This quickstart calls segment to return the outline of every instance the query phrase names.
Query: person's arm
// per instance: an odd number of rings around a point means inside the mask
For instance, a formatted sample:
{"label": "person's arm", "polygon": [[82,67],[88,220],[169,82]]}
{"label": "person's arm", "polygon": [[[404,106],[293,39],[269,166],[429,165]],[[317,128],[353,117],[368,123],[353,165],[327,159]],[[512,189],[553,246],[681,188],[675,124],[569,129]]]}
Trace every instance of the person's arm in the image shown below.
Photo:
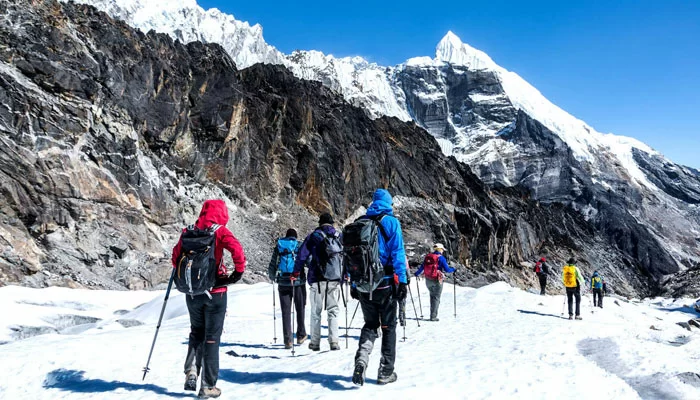
{"label": "person's arm", "polygon": [[235,271],[239,273],[244,273],[246,266],[246,258],[242,247],[240,243],[231,232],[227,229],[222,231],[221,242],[224,248],[224,249],[228,250],[231,255],[235,267]]}
{"label": "person's arm", "polygon": [[451,268],[447,262],[446,258],[442,255],[440,255],[438,260],[439,266],[445,273],[452,273],[456,270],[453,268]]}
{"label": "person's arm", "polygon": [[417,277],[421,275],[423,273],[424,269],[424,265],[425,264],[421,263],[417,271],[416,271],[414,275]]}
{"label": "person's arm", "polygon": [[294,270],[293,275],[298,276],[303,272],[303,268],[306,263],[308,258],[311,256],[313,248],[315,247],[314,240],[314,236],[319,236],[312,233],[305,239],[300,248],[295,262]]}
{"label": "person's arm", "polygon": [[579,283],[579,286],[583,286],[586,281],[581,274],[579,269],[577,268],[579,267],[575,267],[575,271],[576,277]]}
{"label": "person's arm", "polygon": [[271,260],[268,267],[268,276],[271,281],[274,281],[277,274],[277,267],[279,260],[279,253],[277,245],[275,245],[273,249],[273,252]]}
{"label": "person's arm", "polygon": [[390,251],[390,254],[395,274],[397,275],[400,283],[407,283],[407,271],[405,250],[401,227],[399,221],[394,217],[384,218],[388,220],[390,226],[387,233],[394,232],[389,238],[387,247]]}
{"label": "person's arm", "polygon": [[181,249],[182,237],[182,233],[177,243],[174,247],[172,251],[171,261],[172,261],[173,268],[177,268],[177,260],[180,254]]}

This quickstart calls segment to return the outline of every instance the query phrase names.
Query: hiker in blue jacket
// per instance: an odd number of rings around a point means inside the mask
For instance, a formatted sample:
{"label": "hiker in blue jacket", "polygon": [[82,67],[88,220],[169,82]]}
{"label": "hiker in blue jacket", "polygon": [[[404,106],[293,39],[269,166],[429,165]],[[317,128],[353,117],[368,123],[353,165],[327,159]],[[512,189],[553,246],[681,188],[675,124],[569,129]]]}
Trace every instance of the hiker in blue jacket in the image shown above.
{"label": "hiker in blue jacket", "polygon": [[365,322],[360,335],[359,347],[355,356],[355,367],[352,380],[356,385],[363,385],[365,372],[374,343],[378,336],[378,328],[382,329],[381,355],[377,383],[382,385],[397,381],[397,376],[394,370],[394,366],[396,355],[396,338],[397,304],[405,298],[407,293],[407,269],[404,245],[400,222],[393,214],[392,203],[392,198],[388,191],[383,189],[377,189],[373,196],[373,201],[366,213],[366,217],[385,216],[378,221],[385,233],[378,235],[378,243],[379,257],[384,269],[385,276],[377,288],[371,293],[360,292],[355,288],[351,289],[351,295],[360,301]]}
{"label": "hiker in blue jacket", "polygon": [[291,349],[293,345],[293,336],[291,325],[291,315],[292,299],[296,310],[297,330],[296,335],[298,344],[304,343],[307,338],[305,327],[305,310],[307,293],[305,285],[307,280],[303,270],[299,279],[293,280],[291,278],[301,243],[297,239],[297,233],[295,229],[289,228],[284,237],[277,240],[268,269],[269,279],[278,284],[278,288],[283,324],[283,332],[285,349]]}

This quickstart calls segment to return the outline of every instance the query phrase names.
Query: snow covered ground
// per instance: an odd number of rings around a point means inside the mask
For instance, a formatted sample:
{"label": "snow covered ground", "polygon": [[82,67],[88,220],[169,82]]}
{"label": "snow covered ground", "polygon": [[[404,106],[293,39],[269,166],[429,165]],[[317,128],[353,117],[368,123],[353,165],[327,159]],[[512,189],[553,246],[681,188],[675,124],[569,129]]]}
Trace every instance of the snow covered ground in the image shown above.
{"label": "snow covered ground", "polygon": [[[420,321],[419,328],[409,300],[406,341],[398,341],[396,371],[400,380],[384,387],[375,384],[379,355],[379,341],[372,355],[364,388],[352,386],[350,379],[361,321],[361,310],[350,328],[349,349],[342,340],[341,351],[329,352],[327,340],[322,340],[322,352],[314,353],[305,346],[298,347],[296,358],[280,346],[281,328],[278,312],[278,343],[273,345],[272,290],[270,284],[234,285],[229,294],[228,315],[222,340],[220,381],[223,398],[261,399],[266,398],[367,398],[371,396],[413,398],[524,399],[700,399],[700,363],[700,341],[696,332],[690,332],[675,324],[695,317],[691,299],[679,300],[656,299],[629,303],[606,297],[605,309],[592,313],[588,296],[583,301],[583,322],[561,319],[563,296],[543,297],[498,283],[478,289],[457,288],[457,318],[453,314],[453,286],[445,285],[439,322]],[[117,398],[141,399],[195,397],[193,392],[183,392],[184,375],[182,369],[189,326],[183,295],[175,292],[170,299],[146,381],[140,380],[165,292],[121,292],[74,290],[61,288],[33,289],[9,286],[0,288],[0,343],[0,358],[6,370],[0,376],[0,398],[58,399]],[[420,281],[424,316],[429,313],[428,298],[424,283]],[[352,299],[348,306],[350,318],[357,302]],[[414,283],[411,291],[418,308],[417,290]],[[22,339],[38,331],[49,333]],[[341,327],[345,327],[345,312],[341,313]],[[399,326],[398,337],[404,336]]]}

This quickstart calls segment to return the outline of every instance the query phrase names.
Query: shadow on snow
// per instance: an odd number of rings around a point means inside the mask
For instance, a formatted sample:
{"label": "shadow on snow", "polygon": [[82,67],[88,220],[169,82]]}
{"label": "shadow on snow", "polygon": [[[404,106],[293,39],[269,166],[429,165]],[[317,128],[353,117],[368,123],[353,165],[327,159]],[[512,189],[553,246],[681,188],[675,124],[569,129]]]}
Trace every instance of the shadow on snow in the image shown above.
{"label": "shadow on snow", "polygon": [[518,309],[517,311],[524,314],[553,317],[558,319],[562,319],[563,317],[560,315],[551,314],[543,313],[535,311],[531,311]]}
{"label": "shadow on snow", "polygon": [[346,376],[322,374],[308,371],[300,372],[241,372],[228,369],[223,369],[219,371],[219,379],[232,383],[241,385],[250,384],[261,384],[279,383],[284,380],[297,381],[304,381],[313,384],[318,384],[330,390],[353,390],[357,387],[348,387],[342,384],[342,382],[349,382],[350,378]]}
{"label": "shadow on snow", "polygon": [[100,379],[92,379],[84,377],[85,371],[70,370],[64,369],[58,369],[48,373],[42,385],[46,389],[56,389],[78,393],[101,393],[112,392],[119,389],[123,389],[129,391],[136,391],[143,390],[152,392],[159,395],[184,398],[193,396],[182,393],[171,392],[164,388],[153,384],[137,384],[119,381],[108,381]]}

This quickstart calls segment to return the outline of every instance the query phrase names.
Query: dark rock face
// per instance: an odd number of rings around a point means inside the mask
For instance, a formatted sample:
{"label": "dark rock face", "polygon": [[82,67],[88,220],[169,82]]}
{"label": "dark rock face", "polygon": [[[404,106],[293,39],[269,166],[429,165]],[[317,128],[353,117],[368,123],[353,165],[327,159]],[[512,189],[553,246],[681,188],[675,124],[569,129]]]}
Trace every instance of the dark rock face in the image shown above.
{"label": "dark rock face", "polygon": [[[529,192],[514,188],[488,189],[465,164],[442,155],[435,139],[419,126],[390,118],[373,120],[319,83],[299,80],[281,66],[257,65],[239,72],[220,46],[195,43],[184,45],[164,35],[138,32],[90,7],[68,3],[0,0],[0,142],[0,281],[39,286],[52,284],[133,289],[151,287],[166,280],[170,271],[169,253],[182,226],[193,222],[203,199],[218,197],[228,201],[231,217],[230,228],[243,244],[249,259],[248,281],[257,281],[266,269],[274,238],[293,225],[303,235],[314,227],[319,212],[332,211],[338,222],[356,217],[377,187],[387,187],[395,197],[396,212],[403,224],[410,261],[415,264],[434,241],[445,242],[452,262],[461,265],[459,282],[504,280],[521,286],[534,284],[533,273],[521,265],[546,249],[554,267],[574,254],[585,273],[597,269],[607,273],[618,294],[645,294],[655,291],[655,260],[642,260],[637,251],[656,257],[652,243],[633,238],[632,250],[599,236],[596,226],[571,207],[534,201]],[[518,114],[515,132],[503,135],[503,140],[537,140],[566,155],[554,136],[542,136],[542,127]],[[448,79],[460,90],[498,91],[490,77],[448,70]],[[506,108],[472,109],[468,102],[461,105],[464,121],[493,119],[507,123],[514,115]],[[583,179],[577,164],[555,164],[545,158],[536,174],[557,169],[574,179]],[[577,198],[593,197],[580,184],[552,189],[552,198],[574,192]],[[528,174],[525,160],[519,168]],[[635,237],[626,232],[621,241]]]}

